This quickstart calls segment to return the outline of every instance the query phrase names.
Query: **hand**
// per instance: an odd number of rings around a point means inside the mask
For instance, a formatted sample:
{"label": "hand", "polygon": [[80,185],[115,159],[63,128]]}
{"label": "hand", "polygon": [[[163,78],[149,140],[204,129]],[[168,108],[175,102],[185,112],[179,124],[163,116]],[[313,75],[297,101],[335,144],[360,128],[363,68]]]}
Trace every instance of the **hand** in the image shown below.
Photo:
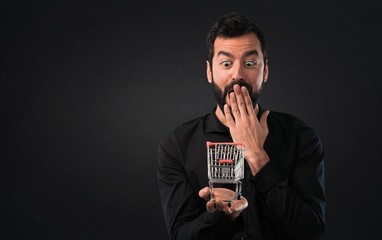
{"label": "hand", "polygon": [[229,199],[234,199],[235,195],[235,192],[229,189],[223,188],[214,188],[214,200],[210,199],[211,194],[211,190],[208,186],[199,191],[199,196],[207,201],[206,208],[208,212],[221,211],[225,212],[230,219],[236,219],[244,209],[248,207],[248,202],[244,196],[239,199],[234,201],[230,204],[222,200]]}
{"label": "hand", "polygon": [[269,114],[269,111],[265,111],[261,116],[259,121],[256,114],[259,110],[258,105],[254,109],[247,87],[236,85],[234,87],[234,92],[231,92],[229,96],[231,108],[225,103],[224,111],[227,124],[234,142],[241,142],[245,144],[245,149],[244,156],[250,166],[252,174],[254,175],[269,161],[269,157],[263,147],[268,134],[267,118]]}

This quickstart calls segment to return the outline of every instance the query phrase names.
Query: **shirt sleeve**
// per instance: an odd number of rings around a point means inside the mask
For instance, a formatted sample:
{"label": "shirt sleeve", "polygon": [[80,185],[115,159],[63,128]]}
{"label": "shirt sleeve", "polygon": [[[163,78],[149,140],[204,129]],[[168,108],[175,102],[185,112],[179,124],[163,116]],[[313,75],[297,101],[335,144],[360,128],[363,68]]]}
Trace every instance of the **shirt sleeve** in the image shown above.
{"label": "shirt sleeve", "polygon": [[324,189],[324,151],[320,140],[311,128],[306,127],[300,130],[295,141],[296,149],[296,155],[289,166],[290,170],[281,169],[277,163],[279,161],[288,161],[288,159],[278,159],[278,161],[272,160],[260,170],[260,172],[250,179],[258,195],[261,203],[266,210],[273,223],[281,232],[285,239],[319,239],[324,231],[325,208]]}
{"label": "shirt sleeve", "polygon": [[174,136],[168,138],[159,145],[158,152],[158,170],[157,174],[161,200],[166,225],[171,239],[230,239],[239,229],[239,225],[227,218],[223,212],[217,212],[211,213],[207,212],[205,207],[206,201],[200,198],[193,188],[188,180],[187,175],[182,165],[182,156]]}

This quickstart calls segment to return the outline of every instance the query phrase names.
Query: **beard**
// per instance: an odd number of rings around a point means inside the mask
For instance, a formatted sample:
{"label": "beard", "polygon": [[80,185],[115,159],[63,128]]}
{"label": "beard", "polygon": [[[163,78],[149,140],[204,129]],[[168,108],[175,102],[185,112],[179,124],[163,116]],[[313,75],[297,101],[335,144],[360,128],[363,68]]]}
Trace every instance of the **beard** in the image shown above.
{"label": "beard", "polygon": [[224,106],[226,103],[226,98],[229,93],[233,92],[233,86],[237,83],[240,87],[245,86],[249,92],[253,107],[255,108],[259,98],[261,90],[261,88],[256,92],[254,92],[252,87],[249,83],[242,81],[244,80],[237,81],[239,80],[235,80],[226,85],[223,92],[219,87],[218,87],[213,79],[212,80],[213,90],[215,98],[217,102],[218,106],[221,110],[224,115]]}

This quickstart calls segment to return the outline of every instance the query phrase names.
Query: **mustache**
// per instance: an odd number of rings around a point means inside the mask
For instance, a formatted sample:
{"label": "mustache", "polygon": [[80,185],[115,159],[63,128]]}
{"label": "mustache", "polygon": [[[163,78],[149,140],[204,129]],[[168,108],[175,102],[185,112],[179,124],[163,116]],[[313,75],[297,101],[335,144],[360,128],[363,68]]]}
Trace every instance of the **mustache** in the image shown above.
{"label": "mustache", "polygon": [[261,89],[257,90],[259,91],[254,92],[252,86],[248,83],[243,80],[245,79],[234,80],[228,84],[222,89],[219,88],[216,84],[214,80],[212,79],[213,92],[219,108],[220,108],[224,115],[224,106],[226,102],[227,95],[233,92],[233,88],[235,84],[238,84],[240,87],[245,86],[247,89],[250,95],[250,97],[252,101],[254,107],[257,103],[258,99]]}
{"label": "mustache", "polygon": [[227,95],[233,92],[233,88],[236,84],[240,86],[240,87],[245,86],[250,94],[251,96],[252,94],[252,87],[249,83],[242,81],[235,80],[229,83],[229,84],[225,86],[222,98],[223,99],[225,100]]}

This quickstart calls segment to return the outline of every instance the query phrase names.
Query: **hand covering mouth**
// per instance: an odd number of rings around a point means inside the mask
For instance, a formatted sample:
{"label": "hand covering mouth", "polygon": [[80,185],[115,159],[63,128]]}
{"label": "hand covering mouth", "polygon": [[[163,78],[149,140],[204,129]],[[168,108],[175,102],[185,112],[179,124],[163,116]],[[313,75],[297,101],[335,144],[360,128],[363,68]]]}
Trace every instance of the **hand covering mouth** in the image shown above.
{"label": "hand covering mouth", "polygon": [[233,88],[236,84],[240,86],[240,87],[245,86],[250,94],[252,94],[252,86],[248,83],[244,81],[240,81],[234,80],[236,81],[233,81],[227,85],[225,86],[224,93],[224,99],[227,99],[227,95],[229,99],[230,92],[234,92]]}

